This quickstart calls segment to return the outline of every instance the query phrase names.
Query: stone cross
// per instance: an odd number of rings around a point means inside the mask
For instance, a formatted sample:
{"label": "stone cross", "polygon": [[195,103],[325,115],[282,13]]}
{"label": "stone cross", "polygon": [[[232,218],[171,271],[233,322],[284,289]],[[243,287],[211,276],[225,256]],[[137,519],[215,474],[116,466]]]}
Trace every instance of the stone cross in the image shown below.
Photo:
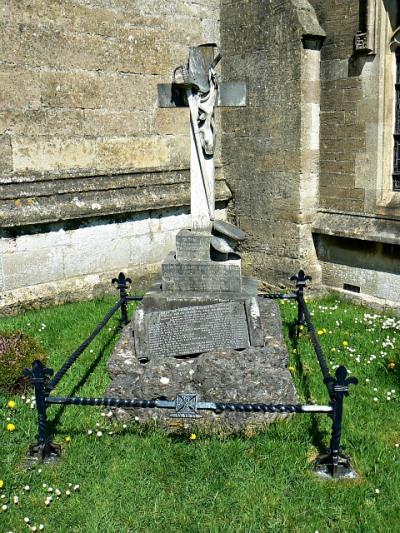
{"label": "stone cross", "polygon": [[159,107],[190,107],[190,131],[191,153],[190,171],[191,181],[191,207],[192,231],[203,233],[210,233],[213,225],[215,208],[215,163],[214,156],[216,137],[214,117],[215,105],[221,106],[244,107],[246,103],[246,86],[242,82],[218,84],[215,69],[221,58],[221,53],[214,57],[215,44],[190,47],[188,65],[175,68],[173,84],[158,84],[158,95]]}

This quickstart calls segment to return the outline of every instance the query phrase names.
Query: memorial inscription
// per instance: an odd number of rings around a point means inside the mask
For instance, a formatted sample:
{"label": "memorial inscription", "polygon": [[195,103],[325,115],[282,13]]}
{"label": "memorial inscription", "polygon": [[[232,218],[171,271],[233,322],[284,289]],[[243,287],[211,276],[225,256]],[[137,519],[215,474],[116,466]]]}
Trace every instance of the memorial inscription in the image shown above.
{"label": "memorial inscription", "polygon": [[186,291],[219,292],[240,292],[241,288],[241,272],[240,265],[233,261],[221,263],[208,261],[187,262],[176,262],[173,257],[169,257],[163,263],[161,268],[162,272],[162,288],[166,291]]}
{"label": "memorial inscription", "polygon": [[[240,302],[228,302],[213,305],[184,307],[178,309],[148,313],[145,319],[145,344],[147,348],[147,353],[151,358],[160,357],[169,357],[201,353],[216,349],[243,349],[250,346],[250,342],[244,304]],[[140,338],[138,343],[140,352]]]}
{"label": "memorial inscription", "polygon": [[181,230],[176,237],[176,259],[179,261],[193,260],[200,261],[210,261],[210,244],[211,236],[207,234],[194,233],[187,230]]}

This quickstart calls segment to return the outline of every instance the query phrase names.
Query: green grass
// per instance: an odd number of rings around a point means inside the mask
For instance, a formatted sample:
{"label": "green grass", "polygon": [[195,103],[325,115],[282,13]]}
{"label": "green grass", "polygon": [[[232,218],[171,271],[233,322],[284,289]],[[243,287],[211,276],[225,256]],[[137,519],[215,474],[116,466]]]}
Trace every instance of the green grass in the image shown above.
{"label": "green grass", "polygon": [[[311,472],[310,461],[329,443],[330,421],[325,415],[298,415],[287,421],[272,424],[267,430],[251,438],[220,438],[199,435],[196,441],[173,439],[152,428],[142,428],[133,423],[126,428],[101,416],[101,409],[92,407],[49,407],[49,419],[55,419],[54,440],[63,445],[63,456],[58,464],[26,467],[25,457],[28,445],[36,440],[36,413],[18,396],[0,396],[0,479],[4,480],[0,505],[8,505],[8,510],[0,513],[0,533],[29,531],[23,517],[29,517],[31,525],[43,524],[47,532],[235,532],[325,532],[329,531],[360,532],[400,531],[400,448],[395,445],[400,443],[399,382],[398,365],[393,371],[387,368],[388,362],[399,360],[400,328],[383,329],[385,318],[378,316],[365,325],[365,309],[331,298],[309,304],[317,329],[322,331],[321,341],[331,365],[344,364],[361,380],[345,401],[345,412],[343,442],[360,476],[357,481],[334,482],[317,479]],[[30,312],[20,317],[1,319],[0,330],[21,329],[34,335],[46,349],[49,365],[57,370],[70,352],[83,340],[115,300],[107,299]],[[87,382],[74,393],[80,395],[103,395],[109,382],[105,364],[118,336],[115,318],[73,367],[55,391],[60,394],[69,394],[99,355],[99,362]],[[288,340],[298,392],[302,399],[326,403],[327,399],[310,342],[306,335],[301,335],[296,354]],[[281,307],[285,329],[297,312],[293,303],[284,303]],[[47,508],[44,503],[48,486],[63,491]],[[6,432],[7,418],[17,426],[13,433]],[[14,412],[7,408],[9,398],[17,402]],[[393,339],[393,346],[382,347],[386,337]],[[19,505],[12,504],[14,494],[20,497]],[[395,390],[390,401],[385,398],[390,390]],[[81,485],[77,493],[69,485]],[[94,436],[101,429],[103,437]]]}

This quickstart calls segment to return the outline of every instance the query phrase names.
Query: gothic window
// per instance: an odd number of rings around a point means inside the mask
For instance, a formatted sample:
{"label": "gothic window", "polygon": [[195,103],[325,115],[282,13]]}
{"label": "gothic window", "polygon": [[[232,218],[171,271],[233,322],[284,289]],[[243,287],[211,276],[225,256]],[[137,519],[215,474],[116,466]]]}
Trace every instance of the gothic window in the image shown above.
{"label": "gothic window", "polygon": [[396,59],[395,89],[395,106],[394,129],[394,149],[393,172],[393,191],[400,191],[400,48],[397,48],[395,53]]}

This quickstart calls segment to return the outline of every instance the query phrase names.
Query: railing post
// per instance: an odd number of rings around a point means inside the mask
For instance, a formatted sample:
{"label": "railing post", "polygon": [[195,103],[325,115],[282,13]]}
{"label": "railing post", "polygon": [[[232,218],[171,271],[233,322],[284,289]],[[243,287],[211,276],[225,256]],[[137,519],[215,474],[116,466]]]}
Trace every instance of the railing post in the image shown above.
{"label": "railing post", "polygon": [[124,273],[120,272],[118,278],[113,278],[112,283],[120,293],[120,299],[124,301],[121,306],[121,316],[122,322],[125,326],[129,323],[127,309],[127,290],[133,281],[129,278],[125,277]]}
{"label": "railing post", "polygon": [[331,405],[333,409],[332,416],[332,431],[329,449],[329,453],[319,457],[315,464],[316,473],[324,477],[341,478],[354,478],[358,476],[352,468],[350,462],[350,458],[342,453],[341,441],[344,397],[348,395],[350,384],[357,384],[358,381],[356,377],[347,378],[348,372],[344,366],[339,366],[335,372],[336,379],[332,378],[332,392]]}
{"label": "railing post", "polygon": [[47,461],[55,458],[59,456],[61,452],[61,448],[50,440],[48,433],[47,420],[47,412],[46,397],[48,393],[46,391],[46,384],[48,377],[53,374],[53,370],[45,367],[40,360],[35,360],[32,365],[32,369],[25,369],[24,375],[28,377],[34,386],[35,392],[36,405],[38,416],[38,436],[37,434],[38,443],[30,446],[29,451],[29,455],[33,458],[40,461]]}
{"label": "railing post", "polygon": [[304,288],[307,287],[307,282],[312,281],[312,277],[305,274],[304,270],[300,269],[297,275],[293,275],[289,280],[296,282],[296,297],[298,308],[298,314],[294,326],[296,329],[296,336],[298,339],[300,332],[300,326],[303,326],[305,324],[304,311],[303,313],[302,303],[304,291]]}

